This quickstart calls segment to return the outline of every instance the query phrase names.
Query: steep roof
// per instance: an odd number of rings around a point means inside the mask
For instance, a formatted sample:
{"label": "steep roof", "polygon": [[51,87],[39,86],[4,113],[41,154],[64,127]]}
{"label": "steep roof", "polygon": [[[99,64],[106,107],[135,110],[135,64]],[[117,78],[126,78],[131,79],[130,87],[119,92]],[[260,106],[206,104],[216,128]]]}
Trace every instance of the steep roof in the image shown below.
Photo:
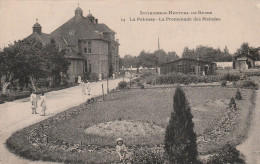
{"label": "steep roof", "polygon": [[102,23],[100,24],[96,24],[94,25],[97,30],[102,32],[115,33],[115,32],[106,25]]}
{"label": "steep roof", "polygon": [[79,39],[104,39],[104,38],[97,34],[95,28],[94,24],[92,24],[89,20],[82,16],[76,15],[75,16],[58,28],[50,34],[50,37],[56,38],[59,37],[64,39],[62,40],[66,40],[67,44],[71,45],[75,45],[77,44]]}
{"label": "steep roof", "polygon": [[44,45],[45,45],[49,43],[50,43],[50,39],[49,34],[43,33],[39,34],[36,32],[33,33],[26,38],[24,39],[32,39],[33,38],[40,42]]}

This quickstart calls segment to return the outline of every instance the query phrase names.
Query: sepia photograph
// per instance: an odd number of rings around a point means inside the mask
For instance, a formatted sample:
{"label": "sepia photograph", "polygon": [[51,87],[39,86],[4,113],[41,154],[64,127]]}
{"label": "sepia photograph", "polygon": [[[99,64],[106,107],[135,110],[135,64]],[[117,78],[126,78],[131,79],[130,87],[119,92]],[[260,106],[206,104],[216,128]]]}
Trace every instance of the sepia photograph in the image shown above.
{"label": "sepia photograph", "polygon": [[260,164],[260,92],[259,88],[260,78],[260,0],[52,0],[0,0],[0,160],[0,164],[148,164]]}

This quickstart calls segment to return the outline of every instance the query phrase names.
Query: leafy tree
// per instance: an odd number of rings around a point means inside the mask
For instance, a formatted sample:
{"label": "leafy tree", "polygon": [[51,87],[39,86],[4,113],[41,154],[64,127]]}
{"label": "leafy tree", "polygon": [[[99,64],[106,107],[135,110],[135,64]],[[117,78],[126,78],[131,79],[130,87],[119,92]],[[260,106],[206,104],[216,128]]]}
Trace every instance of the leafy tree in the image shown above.
{"label": "leafy tree", "polygon": [[33,80],[41,78],[45,78],[49,76],[58,76],[60,72],[67,72],[69,64],[64,57],[65,51],[59,51],[57,47],[54,42],[52,42],[44,47],[43,48],[42,44],[34,39],[25,39],[23,40],[15,41],[14,43],[3,49],[0,53],[0,65],[1,69],[0,74],[1,76],[5,76],[5,82],[3,86],[3,94],[5,94],[5,90],[8,86],[10,84],[15,80],[19,80],[20,85],[23,86],[23,83],[28,83],[30,78],[32,85],[35,89]]}
{"label": "leafy tree", "polygon": [[138,60],[136,56],[132,56],[128,54],[127,55],[126,54],[122,60],[123,61],[122,64],[123,66],[128,68],[132,66],[133,67],[137,67]]}
{"label": "leafy tree", "polygon": [[229,52],[226,46],[223,52],[218,48],[219,49],[215,49],[211,47],[207,46],[200,46],[202,45],[198,46],[197,45],[196,49],[190,49],[187,47],[184,48],[182,55],[183,58],[188,58],[197,59],[209,61],[213,62],[222,61],[232,61],[232,56]]}
{"label": "leafy tree", "polygon": [[167,53],[167,57],[166,61],[169,62],[174,60],[179,59],[179,57],[175,51],[171,51]]}
{"label": "leafy tree", "polygon": [[170,119],[169,124],[166,129],[165,140],[165,152],[167,153],[169,160],[170,163],[180,164],[187,163],[197,163],[197,157],[198,153],[197,151],[196,134],[193,129],[194,128],[194,124],[192,120],[193,117],[191,113],[191,108],[190,110],[189,104],[185,96],[185,94],[181,87],[177,87],[173,99],[173,111]]}

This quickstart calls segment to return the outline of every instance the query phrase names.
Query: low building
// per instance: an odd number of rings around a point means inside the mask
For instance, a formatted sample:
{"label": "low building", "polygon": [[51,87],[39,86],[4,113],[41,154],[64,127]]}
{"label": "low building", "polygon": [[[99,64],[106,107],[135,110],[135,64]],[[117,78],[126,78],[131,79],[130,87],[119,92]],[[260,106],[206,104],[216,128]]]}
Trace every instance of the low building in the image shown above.
{"label": "low building", "polygon": [[167,63],[161,64],[160,68],[160,72],[161,74],[176,73],[192,74],[199,75],[209,75],[213,74],[213,73],[216,68],[216,64],[211,62],[194,59],[186,58],[181,58]]}
{"label": "low building", "polygon": [[233,65],[234,69],[243,70],[245,70],[250,69],[255,67],[255,63],[256,59],[254,56],[250,55],[250,53],[240,53],[240,54],[234,57],[234,60]]}

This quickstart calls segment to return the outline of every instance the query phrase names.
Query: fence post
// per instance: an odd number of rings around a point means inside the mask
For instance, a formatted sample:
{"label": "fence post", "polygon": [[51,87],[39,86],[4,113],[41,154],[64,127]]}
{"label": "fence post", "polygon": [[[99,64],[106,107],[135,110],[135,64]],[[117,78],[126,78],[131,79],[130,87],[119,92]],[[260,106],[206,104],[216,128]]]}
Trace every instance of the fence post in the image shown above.
{"label": "fence post", "polygon": [[102,92],[103,102],[104,100],[104,88],[102,83]]}
{"label": "fence post", "polygon": [[80,150],[82,150],[82,141],[80,141]]}
{"label": "fence post", "polygon": [[109,93],[109,77],[107,75],[107,93]]}

